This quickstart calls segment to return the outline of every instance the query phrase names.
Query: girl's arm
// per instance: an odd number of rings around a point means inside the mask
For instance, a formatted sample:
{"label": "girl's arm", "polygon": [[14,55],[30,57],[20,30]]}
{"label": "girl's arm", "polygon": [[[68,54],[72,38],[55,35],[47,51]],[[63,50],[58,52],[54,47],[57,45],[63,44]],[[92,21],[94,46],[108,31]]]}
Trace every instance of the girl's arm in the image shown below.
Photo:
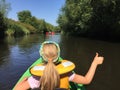
{"label": "girl's arm", "polygon": [[14,90],[26,90],[30,88],[29,84],[27,80],[29,78],[25,78],[15,86]]}
{"label": "girl's arm", "polygon": [[96,53],[96,56],[95,56],[93,61],[86,75],[84,76],[76,74],[75,73],[74,77],[72,81],[76,83],[85,84],[90,84],[94,76],[96,69],[98,65],[103,63],[104,57],[102,57],[100,56],[99,58],[98,53]]}

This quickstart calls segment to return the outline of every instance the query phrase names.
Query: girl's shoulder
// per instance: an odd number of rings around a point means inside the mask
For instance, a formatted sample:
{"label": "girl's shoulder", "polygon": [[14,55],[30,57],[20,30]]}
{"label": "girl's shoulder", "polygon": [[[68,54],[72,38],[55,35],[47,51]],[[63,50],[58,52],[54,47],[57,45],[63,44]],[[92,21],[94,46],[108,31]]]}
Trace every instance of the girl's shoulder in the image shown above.
{"label": "girl's shoulder", "polygon": [[31,76],[28,78],[28,82],[30,86],[30,88],[34,89],[32,88],[38,88],[40,85],[40,77],[36,76]]}

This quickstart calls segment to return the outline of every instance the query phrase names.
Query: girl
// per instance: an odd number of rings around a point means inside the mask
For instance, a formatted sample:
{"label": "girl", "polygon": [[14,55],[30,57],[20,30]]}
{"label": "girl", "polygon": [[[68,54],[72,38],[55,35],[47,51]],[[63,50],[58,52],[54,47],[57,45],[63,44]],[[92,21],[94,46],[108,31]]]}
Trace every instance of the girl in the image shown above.
{"label": "girl", "polygon": [[[60,50],[59,45],[57,43],[49,41],[45,41],[47,42],[42,43],[42,45],[40,49],[40,54],[43,60],[43,64],[41,65],[45,66],[45,67],[42,73],[44,74],[39,77],[38,76],[34,76],[34,73],[33,76],[23,79],[21,82],[16,85],[14,90],[26,90],[32,88],[30,89],[34,89],[36,88],[40,90],[56,90],[58,88],[62,88],[58,90],[69,90],[69,81],[70,81],[81,84],[90,84],[94,76],[96,69],[98,65],[103,63],[104,58],[100,56],[99,57],[97,52],[90,67],[86,75],[84,76],[74,73],[72,73],[72,69],[74,69],[73,67],[71,70],[67,71],[61,75],[59,74],[59,70],[55,68],[59,65],[61,65],[62,62],[59,62]],[[73,62],[71,65],[75,66],[74,65]]]}

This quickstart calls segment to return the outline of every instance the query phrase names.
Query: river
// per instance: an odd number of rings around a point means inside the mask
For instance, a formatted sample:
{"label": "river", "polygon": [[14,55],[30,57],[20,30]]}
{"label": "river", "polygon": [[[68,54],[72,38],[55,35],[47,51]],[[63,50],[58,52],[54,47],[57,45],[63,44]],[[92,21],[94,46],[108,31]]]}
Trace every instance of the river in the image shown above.
{"label": "river", "polygon": [[104,56],[105,59],[103,64],[98,66],[95,75],[91,84],[85,86],[87,90],[120,90],[119,84],[120,78],[120,58],[119,60],[120,52],[120,43],[111,42],[95,40],[91,39],[78,37],[66,36],[58,34],[52,35],[44,35],[41,34],[37,35],[29,35],[22,37],[15,38],[13,37],[7,37],[3,40],[0,40],[0,90],[11,90],[16,83],[20,77],[25,71],[34,61],[40,57],[39,53],[39,49],[42,42],[46,40],[50,40],[59,43],[61,50],[61,57],[63,57],[65,59],[73,61],[76,65],[75,72],[82,75],[85,75],[89,68],[92,61],[94,57],[96,52],[100,53],[99,54],[99,55]]}

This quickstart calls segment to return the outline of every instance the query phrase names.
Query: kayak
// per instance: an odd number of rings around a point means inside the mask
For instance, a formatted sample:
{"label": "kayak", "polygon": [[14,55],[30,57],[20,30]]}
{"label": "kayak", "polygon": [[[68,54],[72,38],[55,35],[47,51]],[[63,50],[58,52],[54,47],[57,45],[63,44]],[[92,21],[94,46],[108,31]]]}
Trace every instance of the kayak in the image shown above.
{"label": "kayak", "polygon": [[[40,58],[36,60],[24,73],[20,78],[16,84],[15,85],[21,81],[24,77],[28,77],[32,75],[31,74],[29,70],[30,68],[38,64],[42,63],[42,58]],[[70,83],[70,90],[86,90],[83,84],[78,84],[71,82]],[[14,86],[12,90],[14,90],[14,87],[16,86]],[[59,59],[62,60],[62,58]]]}

